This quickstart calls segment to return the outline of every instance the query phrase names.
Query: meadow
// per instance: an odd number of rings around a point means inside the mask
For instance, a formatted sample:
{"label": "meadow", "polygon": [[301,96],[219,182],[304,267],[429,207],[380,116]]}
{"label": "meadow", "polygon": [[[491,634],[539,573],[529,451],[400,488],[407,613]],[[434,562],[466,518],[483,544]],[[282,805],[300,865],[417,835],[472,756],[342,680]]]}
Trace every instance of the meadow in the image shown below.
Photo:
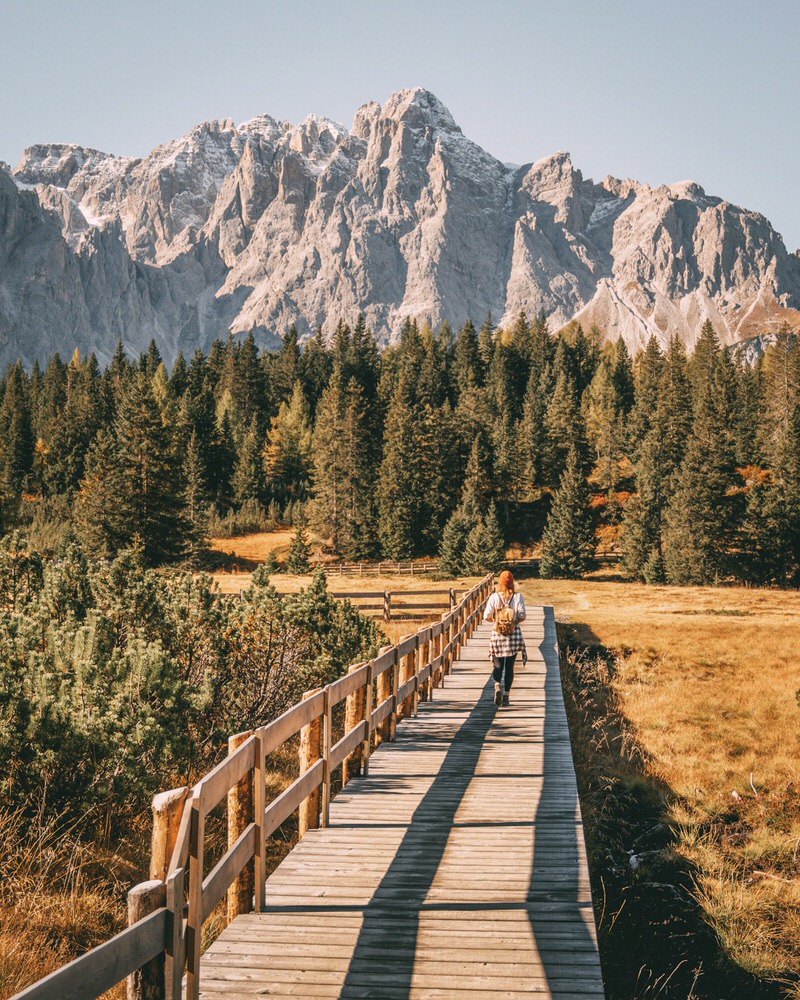
{"label": "meadow", "polygon": [[[617,962],[631,963],[631,934],[641,934],[640,947],[660,949],[671,934],[676,945],[655,961],[644,953],[633,961],[630,996],[799,996],[800,883],[797,879],[800,827],[800,738],[796,651],[800,642],[800,596],[797,592],[744,588],[658,587],[619,582],[605,574],[577,581],[526,580],[522,589],[530,602],[554,604],[559,622],[565,688],[571,707],[601,936],[610,970]],[[668,991],[669,962],[683,963],[683,993]],[[726,983],[726,993],[703,992],[703,978]],[[649,911],[635,928],[630,912],[637,902]],[[698,941],[707,930],[714,943]]]}

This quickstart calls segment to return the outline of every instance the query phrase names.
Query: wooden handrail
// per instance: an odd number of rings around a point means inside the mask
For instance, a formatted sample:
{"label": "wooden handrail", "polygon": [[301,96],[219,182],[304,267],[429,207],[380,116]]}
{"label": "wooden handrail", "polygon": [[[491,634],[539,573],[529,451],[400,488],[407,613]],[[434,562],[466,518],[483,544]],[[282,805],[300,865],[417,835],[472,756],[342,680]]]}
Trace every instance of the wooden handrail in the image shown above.
{"label": "wooden handrail", "polygon": [[[418,701],[443,683],[465,640],[470,636],[491,590],[493,577],[490,573],[436,622],[381,650],[377,655],[306,698],[251,735],[239,734],[240,744],[192,788],[172,797],[183,810],[164,882],[145,883],[131,891],[154,885],[160,902],[156,909],[115,937],[19,993],[11,1000],[44,1000],[55,996],[77,1000],[91,1000],[154,959],[159,969],[161,986],[148,985],[148,995],[197,1000],[199,992],[200,944],[203,923],[245,867],[255,861],[255,907],[261,910],[264,902],[266,839],[312,794],[321,789],[321,822],[326,825],[332,773],[361,748],[361,770],[367,776],[370,754],[380,739],[392,739],[399,717],[416,714]],[[211,871],[204,876],[205,822],[209,813],[248,779],[252,784],[253,815]],[[267,755],[321,718],[323,728],[318,759],[308,761],[308,767],[268,805],[265,801]],[[333,708],[346,699],[360,710],[346,713],[353,723],[334,744],[331,737]],[[168,847],[153,842],[154,870],[161,866]]]}

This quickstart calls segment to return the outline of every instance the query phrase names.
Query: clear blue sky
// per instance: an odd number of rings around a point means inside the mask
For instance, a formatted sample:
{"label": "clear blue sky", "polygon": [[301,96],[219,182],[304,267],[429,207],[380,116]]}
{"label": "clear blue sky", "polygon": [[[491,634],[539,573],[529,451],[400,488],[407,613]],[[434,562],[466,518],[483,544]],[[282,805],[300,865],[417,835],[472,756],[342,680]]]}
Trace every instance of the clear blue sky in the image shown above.
{"label": "clear blue sky", "polygon": [[792,251],[800,246],[798,95],[800,91],[800,4],[795,0],[481,0],[409,0],[392,4],[378,0],[223,0],[137,0],[0,0],[0,158],[14,165],[25,147],[36,142],[70,141],[118,154],[138,155],[210,118],[232,117],[237,123],[262,112],[297,123],[311,111],[350,125],[356,107],[402,87],[420,85],[432,90],[449,108],[465,134],[503,161],[526,162],[566,148],[585,177],[629,176],[652,185],[693,178],[710,193],[766,215]]}

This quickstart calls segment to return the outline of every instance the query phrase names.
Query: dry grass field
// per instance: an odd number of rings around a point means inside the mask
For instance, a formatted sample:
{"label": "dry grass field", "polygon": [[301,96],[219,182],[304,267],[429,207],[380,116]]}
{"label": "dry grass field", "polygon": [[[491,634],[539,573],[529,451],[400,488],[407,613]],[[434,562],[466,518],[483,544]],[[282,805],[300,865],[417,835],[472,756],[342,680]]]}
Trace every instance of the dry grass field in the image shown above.
{"label": "dry grass field", "polygon": [[[642,781],[657,791],[664,809],[663,821],[672,833],[668,848],[692,875],[693,891],[705,918],[733,963],[754,976],[784,978],[786,996],[800,996],[793,979],[800,974],[800,881],[797,877],[800,854],[800,713],[796,694],[800,681],[796,652],[800,646],[800,593],[738,588],[681,588],[640,586],[597,577],[579,581],[526,581],[522,587],[529,602],[553,604],[570,642],[611,652],[604,678],[624,725],[616,737],[628,746],[613,747],[603,762],[608,798],[616,795],[615,783],[628,780],[613,772],[613,754],[637,759]],[[656,878],[652,871],[664,861],[657,850],[649,853],[630,843],[639,880]],[[595,720],[593,738],[600,758],[601,720]]]}

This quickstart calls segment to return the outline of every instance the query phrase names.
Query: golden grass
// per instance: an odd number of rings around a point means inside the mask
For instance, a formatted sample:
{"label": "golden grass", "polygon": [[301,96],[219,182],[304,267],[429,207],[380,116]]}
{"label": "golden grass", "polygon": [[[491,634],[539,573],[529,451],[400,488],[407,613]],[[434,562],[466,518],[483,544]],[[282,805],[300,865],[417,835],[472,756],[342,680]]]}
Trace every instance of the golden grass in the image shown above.
{"label": "golden grass", "polygon": [[611,682],[621,708],[648,757],[649,771],[674,792],[671,821],[679,832],[676,848],[696,869],[697,897],[727,953],[738,965],[756,975],[773,976],[784,972],[800,973],[797,941],[800,936],[800,716],[795,692],[800,685],[795,653],[800,647],[800,593],[742,588],[693,588],[649,587],[596,577],[580,581],[526,581],[522,588],[529,603],[553,603],[558,618],[571,623],[580,641],[617,651]]}

